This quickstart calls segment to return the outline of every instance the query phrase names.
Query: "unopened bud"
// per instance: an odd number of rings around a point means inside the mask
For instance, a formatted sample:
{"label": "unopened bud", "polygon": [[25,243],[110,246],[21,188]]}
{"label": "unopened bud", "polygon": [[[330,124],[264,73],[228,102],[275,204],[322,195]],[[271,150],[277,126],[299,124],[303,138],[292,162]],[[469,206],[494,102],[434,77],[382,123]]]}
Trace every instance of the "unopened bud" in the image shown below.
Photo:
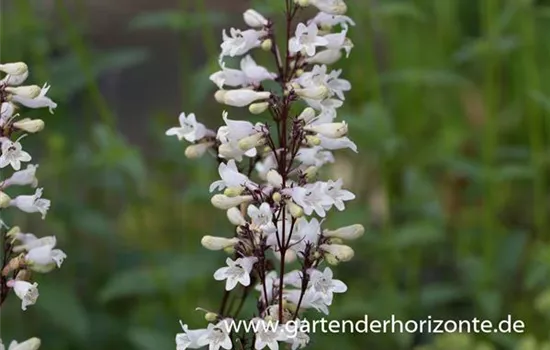
{"label": "unopened bud", "polygon": [[0,208],[6,208],[10,205],[11,199],[7,194],[1,191],[0,192]]}
{"label": "unopened bud", "polygon": [[41,341],[39,338],[33,337],[21,343],[19,343],[14,347],[9,347],[15,350],[38,350],[41,345]]}
{"label": "unopened bud", "polygon": [[270,98],[272,92],[264,91],[256,91],[248,89],[237,89],[233,90],[227,90],[223,95],[223,103],[231,106],[238,107],[243,107],[247,106],[252,103],[259,100],[264,100]]}
{"label": "unopened bud", "polygon": [[203,247],[209,250],[215,251],[222,250],[228,247],[232,247],[240,241],[236,238],[232,238],[230,239],[222,237],[218,237],[206,235],[201,239],[201,243]]}
{"label": "unopened bud", "polygon": [[298,117],[298,119],[302,120],[307,123],[308,123],[313,119],[315,118],[316,114],[315,110],[309,106],[302,111]]}
{"label": "unopened bud", "polygon": [[257,103],[254,103],[249,106],[249,109],[250,113],[257,115],[262,113],[266,111],[269,107],[269,102],[261,102]]}
{"label": "unopened bud", "polygon": [[207,312],[204,317],[207,322],[213,322],[217,320],[218,319],[218,315],[215,313],[211,312]]}
{"label": "unopened bud", "polygon": [[14,226],[6,233],[6,237],[16,239],[16,237],[21,231],[19,227],[20,226]]}
{"label": "unopened bud", "polygon": [[306,135],[305,139],[306,139],[307,144],[310,146],[317,146],[321,144],[321,140],[318,136],[310,135]]}
{"label": "unopened bud", "polygon": [[218,90],[214,95],[215,100],[219,103],[223,104],[224,103],[224,99],[226,91],[227,90]]}
{"label": "unopened bud", "polygon": [[346,135],[348,131],[348,126],[346,122],[338,122],[336,123],[327,123],[312,125],[308,125],[304,126],[304,130],[317,133],[329,138],[340,138]]}
{"label": "unopened bud", "polygon": [[308,7],[310,5],[310,1],[308,0],[295,0],[295,2],[298,6],[303,7]]}
{"label": "unopened bud", "polygon": [[266,142],[266,140],[263,133],[256,133],[254,134],[246,137],[239,140],[238,145],[241,150],[246,151],[253,148],[260,146],[263,146]]}
{"label": "unopened bud", "polygon": [[250,195],[243,196],[229,197],[225,195],[220,194],[216,194],[211,198],[211,202],[214,207],[221,209],[226,210],[244,203],[252,201],[253,197]]}
{"label": "unopened bud", "polygon": [[238,226],[247,224],[246,223],[246,221],[243,216],[241,212],[238,208],[234,207],[227,210],[227,217],[230,222],[234,225]]}
{"label": "unopened bud", "polygon": [[39,95],[41,91],[42,90],[40,86],[34,85],[27,85],[29,86],[11,87],[6,87],[5,90],[6,91],[12,94],[17,95],[31,99],[33,99]]}
{"label": "unopened bud", "polygon": [[19,270],[24,264],[25,260],[23,255],[21,255],[11,259],[2,271],[2,275],[5,276],[10,275],[8,274],[12,271]]}
{"label": "unopened bud", "polygon": [[242,187],[229,187],[224,190],[224,195],[226,195],[228,197],[235,197],[241,195],[244,190],[244,188]]}
{"label": "unopened bud", "polygon": [[224,252],[230,255],[234,254],[235,253],[235,249],[232,245],[231,247],[228,247],[224,248]]}
{"label": "unopened bud", "polygon": [[304,213],[302,208],[300,206],[293,202],[289,200],[285,202],[287,203],[286,204],[292,217],[297,218],[301,217]]}
{"label": "unopened bud", "polygon": [[273,192],[272,198],[275,203],[279,203],[281,201],[282,197],[280,193],[279,192],[275,192],[274,194]]}
{"label": "unopened bud", "polygon": [[206,143],[201,143],[190,145],[185,149],[185,156],[190,159],[194,159],[199,158],[204,155],[209,148],[215,144],[212,142],[204,142]]}
{"label": "unopened bud", "polygon": [[35,133],[43,130],[45,125],[44,121],[40,119],[34,119],[26,118],[13,123],[14,127],[20,130],[27,131],[25,132],[31,133]]}
{"label": "unopened bud", "polygon": [[304,172],[304,173],[306,180],[311,181],[315,179],[316,179],[318,171],[318,167],[313,166],[309,166]]}
{"label": "unopened bud", "polygon": [[325,0],[308,0],[309,4],[310,4],[316,7],[321,11],[333,15],[344,15],[347,11],[347,6],[344,0],[333,0],[329,1]]}
{"label": "unopened bud", "polygon": [[303,69],[299,69],[295,71],[297,72],[295,73],[297,77],[299,77],[304,74],[304,70]]}
{"label": "unopened bud", "polygon": [[326,230],[322,233],[325,237],[329,237],[340,238],[346,240],[352,240],[356,239],[360,237],[364,234],[365,230],[363,225],[359,224],[356,224],[348,226],[342,227],[335,230]]}
{"label": "unopened bud", "polygon": [[272,186],[276,188],[281,188],[283,183],[283,179],[281,175],[274,169],[272,169],[267,172],[266,178],[268,183]]}
{"label": "unopened bud", "polygon": [[337,49],[328,49],[316,53],[313,57],[306,58],[306,62],[310,64],[322,64],[331,65],[337,62],[342,56],[341,50]]}
{"label": "unopened bud", "polygon": [[341,262],[345,262],[350,260],[354,257],[354,252],[352,248],[346,245],[336,244],[322,244],[319,248],[325,252],[325,257],[329,263],[336,261],[336,263]]}
{"label": "unopened bud", "polygon": [[303,98],[311,99],[316,100],[323,100],[329,95],[330,91],[327,86],[323,84],[321,85],[314,86],[312,87],[296,89],[294,90],[297,95]]}
{"label": "unopened bud", "polygon": [[260,28],[265,26],[269,23],[265,17],[255,10],[251,9],[250,9],[246,11],[245,11],[243,15],[244,20],[247,25],[253,28]]}
{"label": "unopened bud", "polygon": [[265,39],[267,40],[262,41],[261,45],[261,49],[265,51],[271,51],[273,46],[273,43],[271,39]]}
{"label": "unopened bud", "polygon": [[28,66],[23,62],[16,62],[14,63],[0,64],[0,71],[10,75],[19,75],[24,74],[28,72]]}

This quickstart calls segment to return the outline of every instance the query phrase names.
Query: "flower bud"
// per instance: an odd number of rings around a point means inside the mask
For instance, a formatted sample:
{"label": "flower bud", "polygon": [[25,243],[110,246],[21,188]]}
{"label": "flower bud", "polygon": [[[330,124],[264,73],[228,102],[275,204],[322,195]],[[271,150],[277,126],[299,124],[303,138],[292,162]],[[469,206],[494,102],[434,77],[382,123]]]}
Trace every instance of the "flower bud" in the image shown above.
{"label": "flower bud", "polygon": [[19,75],[24,74],[28,72],[28,66],[23,62],[16,62],[14,63],[0,64],[0,71],[10,75]]}
{"label": "flower bud", "polygon": [[281,188],[283,183],[283,179],[282,176],[274,169],[272,169],[267,172],[266,178],[268,183],[272,186],[276,188]]}
{"label": "flower bud", "polygon": [[241,195],[244,190],[244,188],[242,187],[229,187],[224,190],[224,195],[226,195],[228,197],[235,197]]}
{"label": "flower bud", "polygon": [[246,137],[239,140],[238,145],[241,150],[246,151],[253,148],[264,145],[266,142],[266,140],[263,133],[256,133],[254,134]]}
{"label": "flower bud", "polygon": [[253,197],[249,195],[243,196],[229,197],[225,195],[220,194],[216,194],[211,198],[211,202],[214,207],[221,209],[226,210],[239,205],[243,203],[249,202],[253,200]]}
{"label": "flower bud", "polygon": [[13,123],[14,127],[21,130],[25,131],[29,133],[35,133],[43,130],[45,125],[44,121],[40,119],[34,119],[26,118]]}
{"label": "flower bud", "polygon": [[225,158],[232,158],[234,151],[230,143],[222,143],[218,148],[218,153],[220,157]]}
{"label": "flower bud", "polygon": [[310,64],[322,64],[331,65],[337,62],[342,56],[342,54],[340,50],[336,49],[328,49],[321,51],[317,52],[314,56],[306,58],[306,62]]}
{"label": "flower bud", "polygon": [[316,115],[316,113],[314,109],[310,107],[307,107],[302,111],[298,117],[299,120],[303,120],[305,123],[309,123]]}
{"label": "flower bud", "polygon": [[303,7],[308,7],[310,4],[310,0],[295,0],[295,2],[298,6]]}
{"label": "flower bud", "polygon": [[304,130],[317,133],[329,138],[333,138],[334,139],[342,137],[346,135],[348,131],[348,126],[346,122],[342,122],[338,123],[326,123],[314,125],[305,125]]}
{"label": "flower bud", "polygon": [[247,224],[246,223],[246,221],[243,216],[241,212],[238,208],[234,207],[227,210],[227,217],[230,222],[234,225],[238,226]]}
{"label": "flower bud", "polygon": [[297,72],[295,73],[297,77],[299,77],[303,75],[304,74],[304,70],[303,69],[299,69],[295,71]]}
{"label": "flower bud", "polygon": [[344,0],[333,0],[329,1],[325,0],[307,0],[310,4],[316,7],[321,11],[333,15],[344,15],[347,11],[347,6]]}
{"label": "flower bud", "polygon": [[17,236],[21,231],[19,227],[20,226],[14,226],[6,233],[6,237],[9,238],[13,238],[11,239],[15,240]]}
{"label": "flower bud", "polygon": [[275,203],[279,203],[281,201],[282,197],[280,193],[279,192],[275,192],[274,194],[273,192],[272,198]]}
{"label": "flower bud", "polygon": [[232,245],[231,247],[228,247],[224,248],[224,252],[230,255],[234,254],[235,253],[235,249]]}
{"label": "flower bud", "polygon": [[0,208],[5,208],[9,207],[11,200],[11,199],[8,195],[1,191],[0,192]]}
{"label": "flower bud", "polygon": [[215,100],[219,103],[223,104],[224,102],[224,98],[227,91],[225,90],[218,90],[214,95]]}
{"label": "flower bud", "polygon": [[268,23],[267,19],[257,11],[252,9],[247,9],[249,10],[245,11],[243,15],[244,21],[247,25],[253,28],[258,28],[265,27]]}
{"label": "flower bud", "polygon": [[329,94],[330,90],[329,91],[328,87],[323,84],[324,85],[319,85],[311,87],[305,88],[296,89],[294,90],[297,95],[303,98],[311,99],[316,100],[322,100],[326,98]]}
{"label": "flower bud", "polygon": [[261,49],[265,51],[271,51],[272,47],[273,47],[273,43],[271,39],[267,39],[263,41],[262,41],[261,45]]}
{"label": "flower bud", "polygon": [[253,90],[245,89],[237,89],[235,90],[230,90],[226,91],[223,97],[223,103],[231,106],[238,107],[244,107],[256,101],[261,100],[267,99],[271,96],[271,92],[265,91],[258,92]]}
{"label": "flower bud", "polygon": [[318,171],[318,167],[313,166],[309,166],[304,172],[304,173],[306,180],[311,181],[315,179],[317,175]]}
{"label": "flower bud", "polygon": [[5,90],[6,91],[12,94],[17,95],[31,99],[32,99],[38,96],[42,90],[40,86],[34,85],[28,85],[30,86],[12,87],[6,87]]}
{"label": "flower bud", "polygon": [[269,107],[269,102],[262,102],[258,103],[254,103],[249,106],[249,109],[250,113],[257,115],[262,113],[266,111]]}
{"label": "flower bud", "polygon": [[336,264],[339,262],[346,262],[352,259],[354,255],[354,252],[352,248],[346,245],[334,244],[322,244],[319,248],[326,253],[324,255],[328,262],[332,264]]}
{"label": "flower bud", "polygon": [[194,159],[199,158],[204,155],[209,148],[215,144],[212,142],[204,142],[206,143],[201,143],[190,145],[185,149],[185,156],[190,159]]}
{"label": "flower bud", "polygon": [[326,230],[322,233],[325,237],[329,237],[340,238],[346,240],[353,240],[358,238],[363,235],[365,230],[363,225],[359,224],[355,224],[348,226],[342,227],[335,230]]}
{"label": "flower bud", "polygon": [[215,251],[222,250],[228,247],[232,247],[240,241],[236,238],[232,238],[230,239],[222,237],[218,237],[206,235],[201,239],[201,243],[203,247],[209,250]]}
{"label": "flower bud", "polygon": [[204,317],[207,322],[214,322],[218,319],[218,315],[215,313],[211,312],[207,312]]}
{"label": "flower bud", "polygon": [[318,136],[310,135],[306,135],[305,139],[307,144],[308,145],[313,147],[318,146],[321,144],[321,140]]}
{"label": "flower bud", "polygon": [[289,210],[292,217],[297,218],[302,217],[304,213],[302,208],[300,206],[293,202],[289,200],[285,202]]}
{"label": "flower bud", "polygon": [[5,266],[2,270],[2,276],[8,276],[11,271],[19,270],[21,267],[25,265],[24,255],[20,255],[11,259]]}

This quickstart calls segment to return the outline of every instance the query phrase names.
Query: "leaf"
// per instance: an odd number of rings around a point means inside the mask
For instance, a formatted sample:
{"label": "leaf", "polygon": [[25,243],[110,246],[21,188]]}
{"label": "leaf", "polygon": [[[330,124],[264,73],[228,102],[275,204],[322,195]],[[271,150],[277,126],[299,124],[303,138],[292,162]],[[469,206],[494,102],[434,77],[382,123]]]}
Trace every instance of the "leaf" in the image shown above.
{"label": "leaf", "polygon": [[74,288],[64,284],[47,279],[39,283],[39,290],[40,294],[37,306],[50,316],[50,321],[67,333],[83,341],[88,337],[90,328],[90,323],[87,317],[86,310],[75,292]]}

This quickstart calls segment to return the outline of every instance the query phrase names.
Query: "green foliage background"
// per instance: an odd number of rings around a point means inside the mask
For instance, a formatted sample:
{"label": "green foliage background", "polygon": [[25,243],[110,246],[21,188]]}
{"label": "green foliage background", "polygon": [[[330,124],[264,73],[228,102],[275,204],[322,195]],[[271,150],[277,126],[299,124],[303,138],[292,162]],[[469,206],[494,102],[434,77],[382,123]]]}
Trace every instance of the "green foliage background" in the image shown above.
{"label": "green foliage background", "polygon": [[[349,59],[338,63],[353,86],[341,115],[350,125],[351,134],[361,153],[338,152],[339,161],[329,172],[342,177],[358,196],[345,212],[332,214],[327,225],[334,227],[350,223],[362,223],[368,231],[355,245],[356,259],[337,268],[337,275],[349,285],[349,292],[336,298],[329,317],[336,319],[387,319],[393,314],[402,319],[470,319],[474,317],[497,321],[509,315],[525,322],[527,334],[451,335],[357,334],[313,335],[311,349],[411,349],[422,344],[427,349],[550,349],[550,139],[550,2],[527,0],[349,0],[350,14],[358,24],[349,33],[356,46]],[[42,111],[25,112],[28,117],[44,117],[48,128],[28,141],[27,146],[40,162],[39,177],[54,205],[45,222],[15,213],[5,220],[40,235],[55,234],[69,257],[62,269],[38,278],[41,295],[38,304],[22,314],[13,296],[2,314],[2,339],[41,337],[45,350],[130,349],[144,350],[173,349],[180,318],[194,328],[203,326],[202,313],[193,310],[197,307],[217,309],[224,288],[211,277],[225,256],[203,250],[198,242],[204,234],[230,236],[231,230],[222,211],[211,209],[207,187],[217,176],[213,159],[190,161],[183,156],[184,145],[164,136],[164,131],[177,122],[177,114],[158,104],[148,118],[144,142],[131,144],[121,130],[121,123],[131,123],[131,116],[118,116],[97,82],[102,76],[140,64],[147,69],[148,50],[119,48],[99,53],[88,39],[83,1],[54,1],[55,22],[38,13],[36,0],[6,1],[2,9],[0,32],[2,62],[24,60],[31,68],[31,81],[52,83],[51,95],[60,105],[53,117]],[[150,33],[167,28],[182,35],[182,47],[173,49],[181,65],[167,68],[176,72],[182,86],[192,86],[181,95],[182,111],[194,112],[212,128],[220,124],[222,107],[214,104],[208,74],[215,72],[220,29],[238,21],[238,16],[201,3],[181,0],[182,10],[144,13],[128,23],[128,30]],[[278,0],[258,0],[252,5],[277,19],[281,12]],[[235,119],[243,116],[243,111],[230,110]],[[268,56],[258,55],[260,62],[267,62]],[[189,58],[197,54],[199,65]]]}

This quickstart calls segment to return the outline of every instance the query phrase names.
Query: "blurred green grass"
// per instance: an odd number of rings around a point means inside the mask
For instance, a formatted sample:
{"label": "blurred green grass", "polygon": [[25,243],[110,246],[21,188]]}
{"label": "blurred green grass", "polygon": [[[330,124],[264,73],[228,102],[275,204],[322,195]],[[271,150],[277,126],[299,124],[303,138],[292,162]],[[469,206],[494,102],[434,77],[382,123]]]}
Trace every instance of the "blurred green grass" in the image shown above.
{"label": "blurred green grass", "polygon": [[[549,230],[550,95],[550,1],[519,0],[388,0],[384,1],[348,1],[356,26],[349,33],[356,46],[349,59],[338,63],[353,86],[341,115],[350,124],[351,136],[359,145],[359,155],[341,152],[330,174],[343,177],[358,197],[344,213],[334,213],[326,224],[331,227],[358,222],[367,226],[367,235],[355,244],[356,259],[339,267],[337,273],[349,286],[349,293],[335,299],[330,318],[385,319],[394,314],[402,319],[444,318],[500,320],[510,314],[526,323],[527,336],[497,334],[438,338],[431,349],[541,349],[550,339],[550,234]],[[164,136],[164,130],[175,123],[177,115],[159,104],[149,119],[148,139],[133,145],[118,128],[124,120],[104,96],[98,82],[102,76],[140,64],[147,70],[148,52],[137,48],[99,52],[87,38],[85,0],[76,1],[76,10],[60,0],[54,3],[55,22],[38,13],[36,0],[18,0],[3,9],[0,34],[2,61],[23,60],[30,65],[33,82],[48,81],[59,107],[54,116],[44,116],[48,128],[28,146],[41,158],[39,177],[54,205],[46,221],[38,223],[19,214],[6,220],[38,234],[56,234],[69,257],[62,269],[39,279],[41,296],[38,304],[22,315],[13,299],[2,315],[3,339],[41,336],[45,349],[170,349],[181,318],[193,328],[204,324],[196,306],[217,309],[223,288],[210,277],[225,257],[203,250],[198,242],[203,234],[231,235],[224,213],[211,208],[207,188],[216,175],[214,160],[187,161],[181,144]],[[180,56],[179,76],[181,87],[194,86],[181,94],[182,110],[193,111],[212,128],[220,124],[221,106],[214,106],[208,76],[215,69],[220,29],[238,18],[196,0],[193,11],[181,0],[181,9],[142,14],[127,25],[129,30],[150,31],[166,27],[181,34],[182,43],[173,53]],[[310,348],[319,349],[408,349],[434,340],[432,335],[353,334],[329,335],[315,334]],[[256,7],[276,18],[281,14],[274,1],[254,1]],[[190,59],[189,52],[208,57],[199,67]]]}

